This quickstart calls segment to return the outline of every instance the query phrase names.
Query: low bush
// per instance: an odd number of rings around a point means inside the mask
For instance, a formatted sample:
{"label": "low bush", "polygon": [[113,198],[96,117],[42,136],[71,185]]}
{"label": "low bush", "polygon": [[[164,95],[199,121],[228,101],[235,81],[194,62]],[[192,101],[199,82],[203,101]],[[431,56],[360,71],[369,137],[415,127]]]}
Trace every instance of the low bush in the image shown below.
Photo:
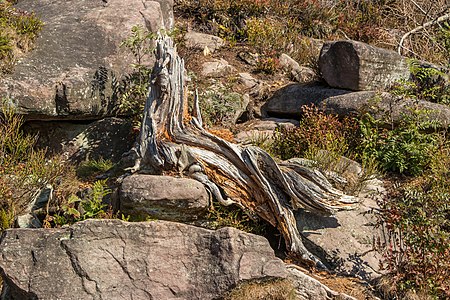
{"label": "low bush", "polygon": [[200,95],[199,100],[203,121],[208,127],[212,127],[218,125],[228,126],[233,125],[238,111],[243,109],[242,105],[243,101],[243,96],[231,90],[225,86],[220,85],[211,87],[202,93]]}
{"label": "low bush", "polygon": [[407,294],[429,295],[433,299],[446,299],[450,298],[450,233],[450,148],[448,143],[438,150],[432,158],[429,169],[421,176],[405,183],[394,186],[386,198],[380,204],[381,210],[378,214],[379,221],[378,225],[383,229],[384,235],[378,242],[378,248],[384,256],[383,266],[388,273],[388,283],[391,287],[388,292],[390,298],[402,299]]}
{"label": "low bush", "polygon": [[53,216],[47,216],[47,225],[53,226],[51,221],[53,221],[55,226],[59,226],[76,222],[92,218],[113,218],[115,216],[111,208],[103,202],[104,197],[110,194],[111,191],[107,185],[106,180],[98,180],[93,183],[92,187],[88,189],[84,196],[80,197],[74,194],[71,194],[68,199],[66,204],[62,206],[62,213],[59,213]]}
{"label": "low bush", "polygon": [[[0,222],[3,230],[12,225],[16,216],[22,213],[32,199],[36,192],[43,188],[48,184],[52,185],[55,191],[52,206],[57,206],[65,201],[66,193],[77,187],[77,182],[74,175],[74,168],[68,164],[59,156],[55,156],[50,158],[46,157],[46,150],[37,150],[33,149],[36,139],[34,136],[25,134],[21,129],[24,120],[19,116],[15,114],[13,109],[5,103],[1,109],[0,120],[0,168]],[[65,187],[63,192],[58,188]],[[3,102],[7,103],[5,99]]]}
{"label": "low bush", "polygon": [[427,112],[422,110],[415,110],[412,108],[410,114],[405,114],[399,124],[394,126],[391,130],[384,127],[384,122],[376,120],[368,114],[364,115],[360,122],[361,137],[359,145],[357,149],[362,161],[376,161],[382,171],[413,176],[421,175],[429,166],[431,160],[442,139],[440,134],[435,131],[437,123],[435,122],[423,120]]}
{"label": "low bush", "polygon": [[410,63],[410,68],[412,77],[411,80],[401,80],[395,83],[391,90],[393,94],[424,100],[432,102],[450,105],[450,85],[448,81],[448,75],[442,71],[435,67],[421,65],[418,61],[412,60]]}
{"label": "low bush", "polygon": [[269,152],[284,160],[294,157],[304,157],[315,160],[320,150],[326,150],[332,157],[337,158],[344,155],[351,156],[350,149],[353,148],[354,139],[358,132],[358,125],[356,121],[350,118],[346,118],[341,121],[336,115],[328,115],[320,111],[317,107],[311,106],[304,106],[302,109],[303,116],[298,127],[294,128],[281,128],[275,134],[273,142],[269,148]]}
{"label": "low bush", "polygon": [[3,73],[10,72],[15,62],[21,54],[30,50],[37,35],[43,26],[43,22],[38,19],[33,13],[25,12],[11,6],[16,1],[9,1],[1,0],[0,3],[0,75]]}

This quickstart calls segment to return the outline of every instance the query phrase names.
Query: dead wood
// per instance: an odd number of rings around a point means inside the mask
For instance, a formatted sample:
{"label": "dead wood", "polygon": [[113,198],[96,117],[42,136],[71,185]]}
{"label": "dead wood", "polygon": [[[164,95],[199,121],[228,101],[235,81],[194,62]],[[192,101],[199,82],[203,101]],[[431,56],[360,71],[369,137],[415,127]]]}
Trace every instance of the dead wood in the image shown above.
{"label": "dead wood", "polygon": [[284,236],[288,250],[300,255],[304,259],[322,265],[304,246],[296,224],[293,210],[300,208],[323,214],[331,214],[334,209],[350,208],[355,199],[333,188],[323,175],[318,171],[305,167],[294,161],[278,164],[265,152],[259,148],[251,146],[242,146],[228,142],[208,132],[203,127],[197,95],[195,98],[192,113],[188,113],[188,101],[186,85],[186,73],[183,60],[178,56],[172,40],[168,37],[161,37],[157,42],[155,67],[151,79],[150,91],[146,104],[139,138],[133,151],[136,156],[135,165],[131,171],[159,173],[178,173],[198,180],[204,184],[218,201],[224,205],[236,204],[248,212],[258,216],[276,227]]}

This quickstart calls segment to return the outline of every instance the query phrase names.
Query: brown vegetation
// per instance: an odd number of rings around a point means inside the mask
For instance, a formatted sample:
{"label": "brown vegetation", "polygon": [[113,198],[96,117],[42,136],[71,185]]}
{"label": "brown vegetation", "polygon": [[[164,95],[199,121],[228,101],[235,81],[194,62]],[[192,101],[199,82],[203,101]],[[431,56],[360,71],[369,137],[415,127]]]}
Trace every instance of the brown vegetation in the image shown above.
{"label": "brown vegetation", "polygon": [[244,283],[228,293],[224,298],[224,300],[292,300],[296,299],[295,294],[295,289],[292,283],[288,280],[275,280],[277,281],[256,282]]}

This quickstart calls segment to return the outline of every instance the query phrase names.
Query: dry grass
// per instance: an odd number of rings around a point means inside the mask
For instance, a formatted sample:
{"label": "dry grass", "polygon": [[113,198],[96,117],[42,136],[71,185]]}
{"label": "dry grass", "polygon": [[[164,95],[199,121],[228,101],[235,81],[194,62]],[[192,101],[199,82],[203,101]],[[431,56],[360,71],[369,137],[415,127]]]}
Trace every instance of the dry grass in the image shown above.
{"label": "dry grass", "polygon": [[[281,51],[290,55],[295,59],[303,63],[307,62],[311,53],[303,37],[317,38],[326,40],[349,39],[357,40],[385,48],[396,50],[400,40],[404,34],[427,22],[435,20],[449,12],[450,6],[447,0],[389,0],[367,1],[344,0],[340,1],[294,0],[283,1],[269,0],[260,1],[252,0],[227,1],[221,0],[179,0],[176,6],[176,11],[182,16],[193,20],[193,26],[202,31],[206,31],[224,37],[232,43],[247,42],[258,48],[262,55],[275,55]],[[449,56],[450,33],[446,24],[443,22],[418,31],[407,38],[402,53],[407,56],[442,64],[447,64]],[[442,30],[446,28],[447,33],[442,36]],[[263,47],[259,47],[262,42]]]}
{"label": "dry grass", "polygon": [[341,277],[325,273],[321,273],[319,276],[315,276],[319,281],[327,286],[331,289],[337,292],[343,293],[347,295],[351,296],[359,300],[371,299],[375,298],[372,292],[367,286],[363,284],[363,282],[356,278],[346,277]]}
{"label": "dry grass", "polygon": [[237,287],[227,294],[224,298],[224,300],[292,300],[296,299],[295,289],[291,281],[285,279],[283,280],[276,280],[261,282],[255,282],[245,283]]}

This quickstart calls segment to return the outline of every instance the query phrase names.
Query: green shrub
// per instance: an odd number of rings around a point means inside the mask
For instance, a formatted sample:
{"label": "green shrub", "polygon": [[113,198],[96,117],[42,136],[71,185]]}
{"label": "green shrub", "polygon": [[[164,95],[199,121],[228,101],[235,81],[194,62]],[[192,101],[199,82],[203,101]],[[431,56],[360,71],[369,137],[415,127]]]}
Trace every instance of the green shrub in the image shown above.
{"label": "green shrub", "polygon": [[216,125],[232,125],[236,116],[237,111],[242,110],[242,95],[239,94],[232,91],[228,88],[222,85],[211,87],[202,93],[199,98],[199,103],[201,110],[203,121],[207,126],[212,127]]}
{"label": "green shrub", "polygon": [[[119,114],[128,113],[139,116],[142,112],[148,95],[149,84],[150,84],[149,80],[152,69],[148,64],[152,55],[154,48],[153,44],[156,37],[156,35],[140,26],[132,26],[131,35],[120,44],[129,51],[130,51],[134,58],[134,63],[132,64],[133,72],[126,81],[123,90],[120,91],[119,100]],[[139,123],[139,117],[135,120],[135,123]]]}
{"label": "green shrub", "polygon": [[62,208],[63,214],[54,218],[56,225],[63,225],[92,218],[113,218],[112,210],[108,208],[108,205],[103,202],[103,198],[111,193],[111,190],[108,188],[106,180],[99,180],[94,183],[91,189],[82,199],[72,193],[67,202]]}
{"label": "green shrub", "polygon": [[77,176],[82,178],[83,179],[88,179],[93,177],[94,176],[104,173],[113,167],[114,165],[111,161],[111,160],[101,158],[97,160],[89,160],[81,163],[78,167],[76,173],[77,171]]}
{"label": "green shrub", "polygon": [[2,231],[12,227],[14,222],[15,215],[15,211],[12,209],[9,210],[2,208],[0,210],[0,232],[2,232]]}
{"label": "green shrub", "polygon": [[419,62],[412,60],[410,63],[410,68],[412,79],[410,80],[401,80],[394,84],[391,90],[394,94],[420,99],[432,102],[446,104],[450,105],[450,86],[448,82],[448,76],[441,71],[433,67],[421,66]]}
{"label": "green shrub", "polygon": [[432,157],[439,144],[440,139],[438,133],[428,133],[426,131],[435,130],[436,126],[436,122],[424,121],[423,115],[428,113],[424,111],[412,109],[410,114],[404,115],[400,123],[391,130],[384,128],[381,121],[377,121],[371,116],[367,114],[363,116],[360,122],[360,128],[362,136],[358,150],[360,156],[362,161],[368,161],[372,160],[377,161],[379,166],[383,171],[415,176],[422,174],[424,170],[428,167]]}
{"label": "green shrub", "polygon": [[442,24],[442,25],[440,33],[438,37],[440,44],[442,44],[444,49],[445,55],[448,59],[447,65],[450,65],[450,23],[448,22],[446,22]]}
{"label": "green shrub", "polygon": [[5,59],[6,60],[12,53],[13,48],[11,44],[11,40],[8,36],[3,33],[0,33],[0,59],[4,60]]}

